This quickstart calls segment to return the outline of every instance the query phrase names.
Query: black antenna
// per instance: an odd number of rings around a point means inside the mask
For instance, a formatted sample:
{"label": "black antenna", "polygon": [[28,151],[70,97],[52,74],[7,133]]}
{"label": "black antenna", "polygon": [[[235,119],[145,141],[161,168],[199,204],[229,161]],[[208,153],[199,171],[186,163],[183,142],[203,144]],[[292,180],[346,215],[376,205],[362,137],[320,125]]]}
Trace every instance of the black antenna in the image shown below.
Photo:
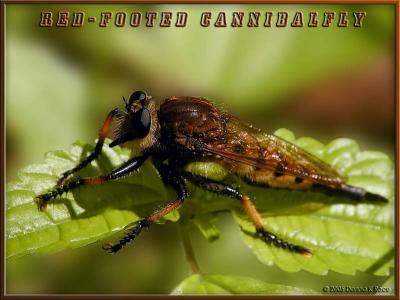
{"label": "black antenna", "polygon": [[125,104],[126,109],[128,110],[129,109],[128,104],[124,96],[122,96],[122,98]]}

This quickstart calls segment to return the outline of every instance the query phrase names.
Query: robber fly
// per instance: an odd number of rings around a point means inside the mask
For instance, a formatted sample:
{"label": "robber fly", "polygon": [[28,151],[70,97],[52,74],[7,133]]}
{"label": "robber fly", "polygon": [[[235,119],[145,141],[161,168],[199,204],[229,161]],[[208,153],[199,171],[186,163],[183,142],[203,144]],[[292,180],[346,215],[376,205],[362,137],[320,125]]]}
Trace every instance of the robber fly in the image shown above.
{"label": "robber fly", "polygon": [[[210,102],[204,98],[185,96],[167,98],[158,106],[144,91],[134,91],[125,103],[125,110],[115,109],[109,113],[100,130],[98,141],[93,152],[72,169],[64,172],[53,189],[35,198],[40,210],[44,210],[48,202],[66,192],[83,185],[97,185],[132,174],[149,158],[154,165],[164,184],[173,188],[177,193],[176,199],[141,220],[133,227],[115,244],[108,243],[102,247],[110,253],[115,253],[138,236],[143,229],[148,227],[167,214],[181,207],[188,196],[185,180],[203,189],[239,200],[249,218],[255,226],[257,236],[268,244],[307,256],[312,256],[312,250],[286,241],[265,229],[262,218],[249,197],[233,186],[188,172],[184,167],[193,161],[209,161],[218,163],[232,173],[250,184],[267,187],[306,191],[315,191],[347,197],[357,202],[370,201],[378,203],[387,203],[386,199],[381,196],[370,193],[361,188],[348,185],[343,178],[331,167],[314,156],[292,144],[273,135],[267,134],[225,112],[221,112]],[[116,124],[110,147],[118,145],[139,147],[142,155],[132,158],[106,175],[67,180],[70,176],[85,167],[100,154],[106,137],[110,134],[114,118]]]}

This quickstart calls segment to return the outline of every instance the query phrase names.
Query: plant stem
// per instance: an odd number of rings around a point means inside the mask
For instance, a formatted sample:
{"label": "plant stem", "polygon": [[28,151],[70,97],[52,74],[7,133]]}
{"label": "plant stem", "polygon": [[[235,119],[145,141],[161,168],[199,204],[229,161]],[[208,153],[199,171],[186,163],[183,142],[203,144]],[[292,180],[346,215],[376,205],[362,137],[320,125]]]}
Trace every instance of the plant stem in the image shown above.
{"label": "plant stem", "polygon": [[189,227],[187,222],[185,221],[179,221],[178,224],[180,234],[183,247],[185,254],[186,259],[190,267],[192,274],[196,274],[200,272],[200,271],[194,252],[191,242],[189,234]]}

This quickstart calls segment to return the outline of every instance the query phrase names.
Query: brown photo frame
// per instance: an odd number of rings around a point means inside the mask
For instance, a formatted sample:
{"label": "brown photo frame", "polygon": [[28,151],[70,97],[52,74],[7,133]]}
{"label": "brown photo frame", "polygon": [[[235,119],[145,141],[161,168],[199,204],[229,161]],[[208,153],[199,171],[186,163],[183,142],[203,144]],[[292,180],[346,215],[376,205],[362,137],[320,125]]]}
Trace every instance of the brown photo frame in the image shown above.
{"label": "brown photo frame", "polygon": [[[29,287],[19,292],[12,287],[10,293],[10,277],[7,274],[7,266],[9,263],[6,258],[7,230],[6,216],[7,215],[7,197],[6,196],[7,183],[14,181],[19,176],[17,170],[22,169],[26,165],[43,161],[43,153],[54,149],[69,149],[69,145],[75,141],[73,136],[80,129],[80,118],[92,114],[97,123],[76,137],[84,140],[92,145],[98,125],[100,125],[109,108],[113,105],[105,101],[93,99],[95,97],[103,96],[98,94],[104,92],[106,82],[113,76],[119,80],[112,81],[113,87],[110,88],[109,94],[104,95],[104,98],[116,95],[118,89],[123,89],[120,94],[131,92],[126,89],[130,82],[126,73],[133,72],[132,70],[149,70],[137,78],[136,84],[141,83],[149,89],[150,79],[157,84],[155,96],[162,97],[163,90],[169,95],[175,95],[175,93],[204,93],[212,98],[223,98],[221,95],[226,95],[226,98],[235,98],[235,93],[239,93],[243,99],[246,95],[245,88],[254,87],[250,80],[242,85],[244,87],[242,92],[239,89],[242,83],[237,80],[233,74],[236,69],[229,67],[242,57],[238,51],[231,55],[231,61],[220,65],[228,69],[226,77],[236,83],[229,88],[229,84],[216,76],[215,79],[222,83],[220,87],[225,94],[216,92],[217,87],[210,83],[214,77],[209,79],[210,74],[205,71],[196,75],[190,74],[187,82],[184,73],[179,73],[190,68],[192,63],[189,59],[191,57],[187,52],[181,71],[179,66],[176,69],[176,78],[173,78],[174,73],[168,69],[175,66],[166,62],[171,58],[168,56],[172,53],[167,49],[165,51],[155,50],[152,48],[160,35],[166,33],[168,38],[174,39],[175,45],[179,45],[183,49],[188,42],[196,44],[196,39],[201,39],[201,34],[206,31],[220,31],[214,38],[216,43],[222,36],[221,32],[250,32],[249,28],[259,34],[263,30],[271,28],[282,32],[294,32],[295,30],[329,29],[335,26],[338,36],[346,31],[356,32],[357,29],[361,29],[369,21],[370,14],[366,13],[363,7],[382,6],[391,7],[394,13],[392,25],[375,24],[375,30],[381,30],[381,34],[374,33],[373,38],[365,38],[360,43],[365,46],[365,49],[375,49],[381,41],[388,44],[390,40],[393,48],[387,50],[388,53],[385,59],[388,59],[381,64],[379,63],[356,74],[365,72],[366,75],[361,80],[352,75],[351,71],[342,73],[345,75],[336,74],[332,78],[338,79],[332,85],[322,80],[321,87],[307,90],[303,93],[296,94],[302,90],[298,86],[310,84],[311,80],[293,79],[294,82],[297,80],[297,88],[293,88],[292,92],[282,92],[286,87],[289,91],[290,85],[286,86],[283,83],[281,87],[275,80],[277,87],[275,91],[273,88],[267,99],[279,99],[268,104],[272,113],[267,116],[272,122],[262,123],[266,109],[260,108],[258,113],[256,109],[245,111],[243,104],[238,104],[238,101],[231,103],[224,99],[221,99],[223,102],[222,107],[227,110],[231,110],[243,119],[251,120],[250,116],[255,115],[256,125],[263,124],[268,126],[273,126],[272,120],[278,122],[275,128],[285,127],[291,117],[298,115],[291,124],[295,126],[304,122],[305,127],[298,130],[305,135],[312,135],[314,133],[306,130],[312,126],[327,126],[326,124],[338,123],[338,128],[327,132],[331,132],[333,138],[346,134],[340,131],[340,124],[343,128],[351,128],[352,124],[365,122],[367,130],[370,130],[378,142],[382,142],[384,146],[378,149],[380,152],[386,152],[380,149],[389,149],[389,156],[394,164],[394,238],[393,239],[394,257],[389,257],[395,261],[390,276],[393,276],[393,287],[389,293],[385,290],[379,294],[377,289],[373,294],[368,288],[373,285],[356,286],[346,282],[340,284],[336,281],[332,285],[325,283],[324,288],[329,290],[316,291],[312,296],[316,298],[336,297],[336,296],[350,298],[351,297],[371,298],[371,297],[385,296],[385,298],[399,299],[399,1],[313,1],[282,0],[282,1],[265,1],[265,0],[243,1],[243,0],[200,1],[202,0],[180,1],[181,0],[153,1],[154,0],[118,1],[98,0],[90,2],[78,0],[56,2],[55,0],[18,1],[20,0],[2,1],[1,19],[3,20],[1,31],[2,55],[1,54],[2,78],[1,89],[1,141],[4,146],[1,152],[1,166],[2,166],[1,184],[4,190],[1,197],[2,205],[2,220],[5,226],[1,226],[1,231],[4,239],[2,240],[1,255],[4,263],[1,265],[2,280],[1,281],[2,298],[95,298],[95,299],[122,298],[124,297],[140,298],[144,296],[154,299],[177,297],[176,295],[165,295],[147,291],[147,295],[139,293],[132,293],[122,290],[121,293],[111,292],[111,294],[98,292],[102,289],[94,288],[91,294],[90,289],[75,289],[76,292],[67,292],[71,290],[61,289],[61,292],[41,293],[39,288]],[[31,123],[21,123],[21,119],[15,119],[17,112],[26,113],[28,110],[19,110],[19,107],[14,108],[9,102],[9,92],[20,88],[15,86],[10,87],[8,84],[13,81],[8,78],[10,71],[14,69],[7,56],[11,53],[15,56],[12,62],[18,61],[18,55],[29,55],[29,52],[11,52],[8,46],[14,42],[9,40],[24,31],[26,24],[31,24],[32,28],[31,34],[22,33],[20,39],[35,39],[34,45],[44,44],[54,38],[57,42],[49,46],[60,53],[61,60],[73,58],[74,63],[68,61],[60,63],[60,68],[66,68],[69,73],[66,77],[54,78],[52,82],[57,82],[57,80],[71,80],[77,90],[63,89],[64,104],[68,101],[64,93],[71,92],[77,99],[83,99],[82,96],[87,93],[91,98],[91,105],[99,106],[99,109],[81,106],[82,115],[76,117],[76,125],[70,126],[67,138],[62,135],[67,131],[53,135],[58,137],[57,143],[62,143],[58,147],[56,143],[48,144],[47,148],[18,144],[18,136],[15,139],[11,136],[20,129],[13,122],[20,122],[20,126],[25,125],[24,129],[32,136],[38,134],[38,145],[49,134],[48,140],[54,137],[48,133],[55,128],[49,128],[56,125],[44,125],[39,123],[39,118],[33,119]],[[117,56],[121,54],[121,58],[126,58],[127,49],[123,50],[124,43],[115,39],[113,43],[121,43],[114,47],[122,50],[112,52],[110,47],[103,51],[101,49],[85,45],[84,47],[77,42],[81,38],[79,34],[85,34],[88,43],[92,42],[89,37],[99,37],[89,30],[102,30],[105,32],[117,29],[126,32],[125,38],[129,36],[129,29],[143,31],[151,29],[154,34],[159,36],[150,38],[144,45],[138,45],[139,50],[133,50],[136,60],[131,66],[127,67],[122,59],[120,61]],[[88,79],[81,76],[83,73],[75,72],[76,66],[89,57],[98,55],[99,59],[85,63],[85,68],[91,68],[92,74],[103,84],[98,93],[92,91],[85,92],[89,88],[94,88],[87,81],[85,86],[82,82]],[[47,105],[47,115],[51,109],[60,111],[53,120],[56,123],[57,119],[70,113],[76,113],[76,110],[69,110],[68,105],[57,107],[61,102],[51,107],[53,99],[39,100],[44,102],[41,104],[26,103],[25,105],[33,105],[32,109],[33,112]],[[41,6],[30,14],[27,9],[22,19],[28,20],[21,28],[14,26],[16,23],[8,23],[10,10],[15,18],[17,10],[14,12],[9,8],[31,6]],[[342,108],[351,101],[342,99],[342,103],[328,109],[315,99],[324,97],[330,104],[339,102],[338,97],[352,95],[358,109],[350,107],[346,113]],[[287,7],[289,12],[285,14],[284,8],[280,12],[266,13],[266,8],[249,12],[245,5],[257,5],[257,9],[264,6],[273,7]],[[260,59],[260,65],[271,66],[262,60],[263,55],[257,56],[259,52],[255,41],[257,38],[253,37],[254,46],[251,45],[243,51],[247,51],[252,48],[253,52],[249,54],[255,56],[252,67],[257,65],[256,61]],[[38,53],[45,53],[43,57],[49,56],[50,60],[44,63],[43,71],[46,71],[46,66],[50,66],[57,61],[52,57],[51,51],[47,53],[47,48],[31,48]],[[168,235],[175,230],[168,228],[164,231],[161,229],[146,242],[158,246],[162,245],[153,241],[158,236]],[[242,5],[244,14],[241,13],[231,14],[232,10],[225,10],[224,5]],[[23,156],[23,151],[37,151],[35,155],[13,165],[13,159],[18,161],[19,155]],[[301,99],[301,105],[294,103],[285,105],[280,111],[275,104],[283,99],[289,102],[294,99]],[[327,10],[325,14],[313,14],[309,8],[314,6],[319,13],[319,7],[335,7],[332,10]],[[263,106],[263,99],[259,91],[254,91],[251,95],[258,99],[255,105]],[[190,39],[179,40],[187,28],[196,29],[190,34]],[[308,112],[311,108],[327,110],[318,117]],[[369,144],[367,135],[365,144],[360,141],[360,149],[365,150],[372,144],[371,150],[375,146],[372,142]],[[142,8],[147,7],[139,13],[136,10],[133,13],[127,8],[129,5],[136,5]],[[283,73],[294,69],[285,69],[281,75],[278,68],[272,73],[268,75],[283,78]],[[199,68],[208,61],[206,53],[202,56],[205,61],[193,64],[193,69]],[[213,57],[212,63],[218,65],[218,58],[224,57],[224,52],[214,57],[210,52],[209,57]],[[202,11],[195,14],[184,6],[201,7]],[[115,65],[106,65],[103,61],[109,60],[113,54],[117,62]],[[19,66],[17,71],[19,74],[28,73],[30,68]],[[340,85],[345,85],[347,80],[349,83],[345,91],[335,93]],[[366,110],[358,110],[361,107],[371,105],[371,114],[366,113],[362,116]],[[329,113],[339,115],[342,110],[343,118],[329,119]],[[193,55],[202,51],[207,52],[205,48],[190,49],[186,51],[193,51]],[[272,297],[288,296],[287,294],[279,295],[262,294],[257,296]],[[390,90],[382,96],[382,102],[374,101],[383,91]],[[109,270],[114,270],[115,273],[108,275],[111,276],[119,275],[118,271],[111,268],[111,263],[107,263]],[[45,77],[36,81],[46,81],[58,72],[57,69],[52,69],[55,73],[48,78]],[[69,264],[74,264],[74,259],[78,259],[79,255],[69,257]],[[332,67],[333,70],[335,64],[334,58],[331,62],[327,62],[327,68]],[[69,36],[64,40],[55,36],[67,33]],[[152,70],[159,66],[159,77],[155,76]],[[288,278],[295,283],[295,273],[288,274]],[[324,132],[320,127],[315,131],[318,137],[320,133],[322,137]],[[250,41],[238,42],[231,44],[238,47]],[[191,246],[186,245],[185,253],[190,256]],[[296,297],[307,299],[311,294],[297,295]],[[364,61],[373,60],[373,56],[365,55]],[[311,125],[307,123],[307,118],[320,125]],[[154,53],[154,62],[148,63],[148,59]],[[316,74],[307,75],[305,71],[300,77],[311,77]],[[288,78],[297,78],[296,74],[286,74]],[[45,262],[43,257],[31,264]],[[181,295],[180,297],[195,298],[193,295]],[[357,57],[355,49],[351,58],[355,60]],[[282,113],[282,121],[274,114]],[[228,249],[225,257],[233,257]],[[276,271],[276,274],[284,276],[284,271]],[[121,6],[121,9],[111,9],[111,6]],[[353,7],[347,11],[338,7]],[[182,83],[175,86],[172,83],[181,80]],[[168,248],[175,255],[176,248]],[[17,49],[25,47],[22,44],[12,49]],[[202,79],[209,84],[198,84]],[[364,91],[361,96],[357,96],[357,91]],[[350,35],[344,41],[351,43]],[[245,66],[242,66],[245,72],[251,72]],[[46,273],[47,266],[43,266],[42,272]],[[365,282],[371,282],[372,279],[365,277]],[[310,280],[304,272],[299,274]],[[307,9],[302,10],[302,5],[308,5]],[[170,271],[174,264],[167,264]],[[21,141],[33,141],[22,137]],[[298,13],[288,8],[295,7]],[[226,49],[229,49],[229,42],[226,42]],[[368,118],[372,118],[371,124],[368,124]],[[331,139],[322,140],[327,144]],[[202,297],[215,297],[215,295],[201,296]],[[169,9],[169,5],[174,5],[174,9]],[[299,55],[307,55],[299,50]],[[305,64],[299,62],[299,66],[304,67]],[[101,13],[100,6],[106,9]],[[327,47],[331,46],[333,43],[326,43]],[[86,252],[86,258],[92,255]],[[279,55],[272,53],[279,60]],[[146,33],[140,37],[147,38]],[[342,54],[344,57],[347,53],[345,50]],[[376,129],[372,123],[377,122]],[[31,61],[34,61],[34,55],[31,56]],[[184,242],[187,236],[182,235]],[[29,59],[21,60],[29,63]],[[351,118],[354,117],[357,120],[353,122]],[[64,280],[72,279],[65,276]],[[292,62],[298,62],[292,57]],[[323,78],[322,71],[318,73]],[[184,85],[188,82],[194,85]],[[52,97],[58,97],[53,92]],[[361,9],[355,10],[352,8],[357,7]],[[67,44],[70,43],[74,46],[70,47]],[[179,61],[177,57],[171,59]],[[122,102],[113,102],[121,105]],[[100,116],[99,111],[105,114]],[[213,7],[216,6],[219,8],[214,10]],[[319,64],[321,60],[315,59]],[[63,266],[61,262],[57,267]],[[344,80],[339,80],[342,75]],[[55,291],[56,288],[47,290]],[[74,10],[68,10],[73,6]],[[42,117],[46,115],[38,113]],[[197,243],[201,248],[201,242]],[[376,288],[382,288],[380,284]],[[101,43],[96,44],[98,48]],[[259,82],[265,84],[264,80]],[[69,118],[67,116],[62,122]],[[97,241],[99,237],[92,240]],[[239,78],[246,78],[246,75]],[[13,24],[11,29],[9,24]],[[395,63],[394,70],[392,64]],[[103,75],[108,73],[113,75]],[[210,256],[210,251],[206,252]],[[102,264],[101,260],[97,263]],[[190,18],[195,15],[196,18]],[[106,39],[103,42],[108,43]],[[219,76],[224,77],[222,73]],[[8,170],[14,170],[8,173]],[[29,289],[33,292],[27,292]]]}

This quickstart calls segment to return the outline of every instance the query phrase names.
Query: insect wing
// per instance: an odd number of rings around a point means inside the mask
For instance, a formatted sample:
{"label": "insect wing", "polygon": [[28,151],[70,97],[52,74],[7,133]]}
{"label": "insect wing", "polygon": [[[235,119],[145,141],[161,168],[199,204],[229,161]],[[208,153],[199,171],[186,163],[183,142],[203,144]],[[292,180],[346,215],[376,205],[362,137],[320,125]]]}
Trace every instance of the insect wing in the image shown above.
{"label": "insect wing", "polygon": [[227,116],[226,131],[225,139],[223,143],[209,145],[205,145],[205,151],[220,157],[233,164],[239,163],[254,167],[257,170],[268,170],[279,175],[287,175],[298,176],[310,180],[315,183],[326,185],[333,187],[339,187],[345,181],[333,168],[318,158],[293,144],[273,135],[267,134],[249,124],[247,124],[232,116]]}

